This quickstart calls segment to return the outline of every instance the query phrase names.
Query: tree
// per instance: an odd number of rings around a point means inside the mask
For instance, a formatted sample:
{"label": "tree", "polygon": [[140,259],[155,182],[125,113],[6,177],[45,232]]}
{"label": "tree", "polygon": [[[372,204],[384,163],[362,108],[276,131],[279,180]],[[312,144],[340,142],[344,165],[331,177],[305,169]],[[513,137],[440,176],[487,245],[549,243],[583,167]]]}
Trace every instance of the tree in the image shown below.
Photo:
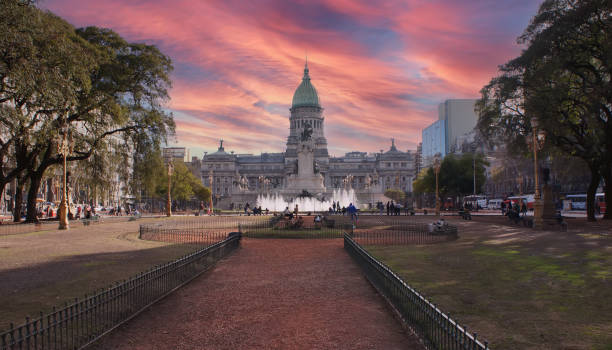
{"label": "tree", "polygon": [[[174,162],[173,164],[174,168],[171,177],[171,196],[173,200],[185,201],[194,198],[203,201],[207,201],[210,197],[211,192],[208,188],[204,187],[200,179],[196,178],[183,162]],[[167,185],[168,177],[166,168],[162,165],[164,175],[158,178],[159,180],[156,186],[157,188],[157,195],[162,198],[167,197]]]}
{"label": "tree", "polygon": [[[501,74],[481,90],[482,97],[476,106],[479,116],[478,129],[491,142],[506,143],[518,153],[525,153],[529,135],[534,132],[534,121],[546,134],[546,146],[550,151],[580,158],[587,164],[591,173],[591,179],[587,193],[587,211],[589,220],[594,220],[595,192],[602,176],[605,180],[607,205],[612,205],[612,104],[612,48],[610,35],[612,27],[612,3],[604,0],[575,1],[571,0],[546,0],[518,41],[528,45],[521,55],[500,67]],[[609,219],[612,215],[607,213]]]}
{"label": "tree", "polygon": [[[448,155],[442,160],[438,179],[439,193],[441,197],[451,196],[455,197],[469,194],[474,191],[474,169],[476,173],[476,192],[481,193],[486,178],[485,171],[485,165],[488,165],[482,154],[466,153],[459,156],[454,154]],[[435,174],[433,168],[431,167],[423,170],[418,178],[414,181],[413,186],[414,192],[418,194],[435,192]]]}
{"label": "tree", "polygon": [[140,202],[142,196],[149,197],[156,195],[157,186],[160,178],[165,176],[166,170],[163,163],[161,148],[158,144],[150,144],[148,137],[136,143],[134,151],[132,171],[132,175],[130,179],[130,183],[131,191]]}
{"label": "tree", "polygon": [[385,191],[384,195],[388,198],[400,203],[404,201],[406,197],[406,195],[404,191],[399,189],[389,189]]}
{"label": "tree", "polygon": [[[111,30],[92,27],[77,30],[58,17],[16,0],[5,0],[17,14],[8,20],[0,20],[0,28],[10,26],[13,40],[0,41],[0,54],[4,54],[0,69],[0,128],[0,135],[6,136],[0,142],[13,150],[14,159],[11,164],[0,156],[2,167],[22,175],[29,181],[27,221],[36,221],[36,198],[44,172],[48,167],[63,162],[57,151],[60,130],[69,134],[75,150],[66,160],[77,161],[88,159],[97,151],[115,146],[126,154],[133,154],[134,145],[148,138],[152,144],[158,144],[175,130],[172,116],[164,111],[161,104],[168,99],[167,89],[171,86],[169,74],[172,69],[171,61],[154,46],[128,43]],[[27,43],[18,47],[22,50],[10,48],[19,41]]]}

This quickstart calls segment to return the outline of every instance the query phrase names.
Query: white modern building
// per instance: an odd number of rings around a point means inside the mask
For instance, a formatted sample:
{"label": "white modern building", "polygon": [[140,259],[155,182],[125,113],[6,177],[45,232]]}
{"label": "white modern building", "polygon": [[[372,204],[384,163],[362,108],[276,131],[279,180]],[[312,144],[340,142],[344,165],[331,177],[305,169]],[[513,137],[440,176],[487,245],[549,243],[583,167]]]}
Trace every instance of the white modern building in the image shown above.
{"label": "white modern building", "polygon": [[423,166],[427,167],[431,165],[435,154],[439,154],[443,157],[450,153],[460,152],[462,145],[474,141],[474,129],[476,126],[478,118],[475,111],[476,99],[449,99],[438,105],[438,120],[422,130],[422,158]]}
{"label": "white modern building", "polygon": [[449,99],[438,105],[438,121],[444,121],[445,133],[445,154],[451,153],[460,146],[463,142],[467,140],[475,127],[478,119],[475,110],[476,99]]}

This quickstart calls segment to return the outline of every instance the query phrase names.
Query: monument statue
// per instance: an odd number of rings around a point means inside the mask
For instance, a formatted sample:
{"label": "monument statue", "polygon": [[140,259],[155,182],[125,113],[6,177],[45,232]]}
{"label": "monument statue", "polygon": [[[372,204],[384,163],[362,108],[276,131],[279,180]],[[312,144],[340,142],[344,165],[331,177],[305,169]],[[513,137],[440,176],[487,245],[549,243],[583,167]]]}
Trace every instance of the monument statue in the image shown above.
{"label": "monument statue", "polygon": [[312,127],[307,123],[304,130],[301,134],[301,138],[297,148],[297,159],[294,164],[294,173],[290,175],[287,181],[287,188],[297,192],[305,190],[313,194],[321,193],[325,191],[324,180],[321,174],[318,173],[319,167],[315,160],[314,152],[316,147],[315,142],[312,137]]}
{"label": "monument statue", "polygon": [[301,141],[307,141],[311,139],[312,137],[313,130],[310,124],[310,123],[307,122],[305,125],[303,132],[301,134]]}

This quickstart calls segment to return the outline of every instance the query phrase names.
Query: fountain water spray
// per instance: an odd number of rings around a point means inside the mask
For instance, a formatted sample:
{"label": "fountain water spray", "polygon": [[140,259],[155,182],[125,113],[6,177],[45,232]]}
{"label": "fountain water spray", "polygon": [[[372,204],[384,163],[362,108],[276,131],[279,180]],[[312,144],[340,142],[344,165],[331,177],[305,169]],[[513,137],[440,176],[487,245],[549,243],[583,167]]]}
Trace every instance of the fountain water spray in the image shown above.
{"label": "fountain water spray", "polygon": [[283,198],[283,196],[277,193],[271,194],[258,195],[256,205],[262,207],[260,208],[278,212],[284,211],[288,207],[291,212],[297,203],[300,212],[314,212],[327,211],[334,206],[332,204],[339,201],[340,207],[348,207],[350,203],[359,208],[354,190],[337,189],[332,192],[332,198],[321,200],[314,197],[296,197],[290,200]]}

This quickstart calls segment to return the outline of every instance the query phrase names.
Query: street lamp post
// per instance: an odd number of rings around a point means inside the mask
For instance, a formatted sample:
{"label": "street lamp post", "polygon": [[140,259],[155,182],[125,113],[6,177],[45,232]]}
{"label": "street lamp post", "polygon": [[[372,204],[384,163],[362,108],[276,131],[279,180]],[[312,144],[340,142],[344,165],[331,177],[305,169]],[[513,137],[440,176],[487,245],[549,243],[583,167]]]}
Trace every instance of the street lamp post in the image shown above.
{"label": "street lamp post", "polygon": [[532,139],[534,162],[534,183],[535,187],[534,196],[534,213],[533,226],[535,229],[539,229],[543,228],[544,224],[544,203],[541,197],[539,186],[539,171],[537,155],[539,146],[538,137],[538,127],[536,118],[531,120],[532,126]]}
{"label": "street lamp post", "polygon": [[539,185],[539,174],[537,155],[538,144],[537,135],[537,125],[535,121],[536,120],[532,121],[533,125],[533,133],[532,131],[533,137],[533,144],[534,166],[534,180],[535,190],[534,197],[535,199],[539,199],[541,198],[540,194]]}
{"label": "street lamp post", "polygon": [[67,195],[67,156],[71,151],[71,144],[67,137],[68,131],[65,119],[62,128],[62,138],[58,145],[58,153],[62,155],[63,159],[63,183],[61,196],[62,194],[59,210],[58,212],[59,216],[59,229],[64,230],[69,229],[69,224],[67,214],[68,214]]}
{"label": "street lamp post", "polygon": [[168,162],[168,178],[167,201],[166,205],[167,205],[166,215],[169,217],[172,215],[171,210],[171,176],[173,172],[173,166],[172,162]]}
{"label": "street lamp post", "polygon": [[213,171],[211,168],[209,171],[209,177],[210,193],[210,215],[214,215],[213,204]]}
{"label": "street lamp post", "polygon": [[435,174],[436,182],[435,197],[436,195],[436,205],[435,212],[436,216],[440,216],[440,212],[439,191],[439,174],[441,166],[440,159],[439,157],[436,157],[434,161],[434,166],[433,164]]}

